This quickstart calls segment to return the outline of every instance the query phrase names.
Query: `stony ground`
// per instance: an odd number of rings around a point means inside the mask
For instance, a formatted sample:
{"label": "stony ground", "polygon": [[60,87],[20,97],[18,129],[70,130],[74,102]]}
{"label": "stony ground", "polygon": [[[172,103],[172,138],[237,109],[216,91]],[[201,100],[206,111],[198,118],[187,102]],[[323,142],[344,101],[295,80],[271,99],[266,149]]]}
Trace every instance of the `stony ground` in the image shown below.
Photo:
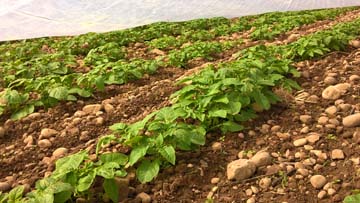
{"label": "stony ground", "polygon": [[[358,44],[349,47],[348,51],[332,53],[321,59],[301,62],[296,65],[302,74],[300,78],[296,79],[303,89],[298,92],[289,93],[280,89],[275,91],[285,100],[268,111],[259,113],[258,118],[246,124],[247,128],[242,133],[225,135],[215,132],[208,135],[208,145],[198,151],[189,153],[179,152],[177,156],[177,165],[163,170],[156,180],[146,185],[139,184],[131,175],[122,181],[124,197],[123,202],[234,202],[297,202],[301,203],[320,202],[339,202],[354,189],[360,189],[360,153],[359,149],[360,139],[360,52]],[[162,107],[169,105],[168,97],[179,88],[175,83],[177,79],[196,72],[206,65],[205,61],[195,61],[192,69],[188,70],[168,67],[160,70],[154,75],[147,76],[140,80],[121,86],[109,86],[105,94],[99,93],[92,99],[75,103],[65,103],[48,110],[42,110],[16,122],[0,118],[0,191],[5,191],[20,184],[25,184],[30,189],[39,178],[49,175],[54,168],[54,161],[63,156],[86,148],[93,152],[97,137],[110,133],[108,126],[118,122],[133,122]],[[337,23],[354,19],[360,15],[358,10],[334,20],[322,21],[292,31],[273,41],[246,42],[243,46],[222,54],[215,63],[233,59],[231,55],[240,49],[257,44],[285,44],[293,41],[300,37],[331,26]],[[120,146],[115,146],[109,150],[128,151]],[[247,33],[240,33],[232,37],[246,37]]]}

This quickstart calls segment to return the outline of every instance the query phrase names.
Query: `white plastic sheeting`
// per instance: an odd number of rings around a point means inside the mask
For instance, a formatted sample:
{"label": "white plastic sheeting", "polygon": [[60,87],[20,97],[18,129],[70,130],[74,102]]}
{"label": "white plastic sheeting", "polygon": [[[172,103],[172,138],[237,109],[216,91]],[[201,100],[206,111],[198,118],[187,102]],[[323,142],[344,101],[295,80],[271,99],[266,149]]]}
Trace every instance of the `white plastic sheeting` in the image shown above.
{"label": "white plastic sheeting", "polygon": [[127,28],[159,21],[180,21],[198,18],[223,16],[226,17],[235,17],[274,11],[283,11],[327,8],[353,6],[360,6],[360,0],[0,0],[0,41],[48,36],[74,35],[89,32],[102,32]]}

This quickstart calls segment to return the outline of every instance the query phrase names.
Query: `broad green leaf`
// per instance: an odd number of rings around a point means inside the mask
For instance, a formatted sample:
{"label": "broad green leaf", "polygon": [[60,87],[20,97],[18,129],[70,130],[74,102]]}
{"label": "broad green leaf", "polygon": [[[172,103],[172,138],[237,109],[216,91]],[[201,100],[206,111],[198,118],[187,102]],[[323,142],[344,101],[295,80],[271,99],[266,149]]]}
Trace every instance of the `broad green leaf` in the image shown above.
{"label": "broad green leaf", "polygon": [[54,203],[64,203],[70,199],[73,193],[72,191],[65,191],[57,193],[54,196]]}
{"label": "broad green leaf", "polygon": [[119,169],[121,170],[116,170],[115,172],[115,176],[118,177],[124,177],[128,174],[127,173],[125,170]]}
{"label": "broad green leaf", "polygon": [[228,121],[221,124],[221,130],[223,133],[230,132],[237,132],[243,130],[244,128],[243,126],[232,121]]}
{"label": "broad green leaf", "polygon": [[148,160],[143,160],[140,165],[137,169],[136,171],[136,175],[139,181],[142,183],[150,182],[154,177],[158,175],[159,171],[159,165],[158,161],[152,161],[152,162]]}
{"label": "broad green leaf", "polygon": [[356,194],[354,195],[348,196],[344,199],[343,203],[359,203],[360,201],[360,194]]}
{"label": "broad green leaf", "polygon": [[169,162],[174,165],[175,165],[176,157],[175,152],[175,148],[174,150],[173,146],[165,146],[159,150],[160,154]]}
{"label": "broad green leaf", "polygon": [[155,144],[158,146],[162,146],[164,141],[164,136],[161,134],[160,134],[156,136],[155,140]]}
{"label": "broad green leaf", "polygon": [[22,198],[24,190],[25,187],[23,186],[19,186],[17,187],[16,187],[9,192],[8,197],[8,202],[12,202],[16,203],[15,202],[20,200]]}
{"label": "broad green leaf", "polygon": [[29,196],[34,197],[33,203],[54,203],[54,194],[42,192],[40,193],[33,193],[33,195],[29,195]]}
{"label": "broad green leaf", "polygon": [[191,136],[192,132],[191,130],[180,129],[176,129],[174,132],[175,138],[176,136],[177,147],[178,147],[182,150],[190,150],[191,148],[191,139],[188,138]]}
{"label": "broad green leaf", "polygon": [[115,131],[124,130],[127,126],[127,124],[123,123],[118,123],[111,125],[109,128],[110,130]]}
{"label": "broad green leaf", "polygon": [[209,113],[209,117],[215,117],[226,118],[227,114],[227,111],[222,109],[217,109],[216,107],[212,107],[214,108],[210,109],[208,113]]}
{"label": "broad green leaf", "polygon": [[130,154],[129,162],[130,166],[134,165],[137,161],[145,156],[148,149],[148,146],[142,145],[138,146],[135,146],[137,147],[133,148]]}
{"label": "broad green leaf", "polygon": [[105,80],[104,76],[100,76],[95,79],[95,83],[96,87],[100,90],[104,90],[105,88]]}
{"label": "broad green leaf", "polygon": [[261,79],[263,80],[257,80],[256,82],[261,85],[273,86],[276,85],[272,82],[274,81],[269,80]]}
{"label": "broad green leaf", "polygon": [[91,95],[91,93],[90,92],[83,89],[77,88],[70,88],[72,89],[68,90],[68,94],[77,94],[82,97],[90,97]]}
{"label": "broad green leaf", "polygon": [[206,137],[205,139],[205,134],[201,133],[194,133],[190,135],[190,138],[191,142],[197,145],[204,145],[205,143]]}
{"label": "broad green leaf", "polygon": [[226,78],[224,79],[220,82],[224,85],[222,86],[236,85],[234,86],[241,85],[241,81],[237,78]]}
{"label": "broad green leaf", "polygon": [[7,103],[11,105],[12,104],[21,104],[25,102],[28,99],[29,95],[27,94],[20,94],[18,91],[14,90],[6,89],[4,92],[4,96],[3,96],[7,102]]}
{"label": "broad green leaf", "polygon": [[257,104],[258,103],[262,107],[267,110],[270,108],[270,103],[269,101],[263,93],[258,90],[254,90],[252,93],[252,95],[254,98]]}
{"label": "broad green leaf", "polygon": [[49,96],[54,98],[58,100],[66,100],[68,96],[69,92],[68,94],[68,89],[65,87],[59,86],[61,87],[56,87],[48,90]]}
{"label": "broad green leaf", "polygon": [[77,101],[77,98],[73,95],[68,95],[66,100],[69,101]]}
{"label": "broad green leaf", "polygon": [[119,165],[114,162],[111,162],[107,163],[97,168],[96,169],[96,174],[97,176],[101,176],[108,179],[114,178],[115,174],[115,167],[116,169]]}
{"label": "broad green leaf", "polygon": [[28,105],[27,105],[18,111],[14,112],[11,116],[12,121],[13,120],[17,120],[26,116],[34,112],[34,105],[30,105],[32,104]]}
{"label": "broad green leaf", "polygon": [[178,116],[173,109],[169,107],[164,107],[166,108],[163,108],[159,111],[157,113],[155,119],[158,120],[162,120],[166,123],[170,123],[174,121]]}
{"label": "broad green leaf", "polygon": [[221,95],[221,96],[214,98],[213,102],[214,101],[215,102],[227,104],[229,103],[229,99],[228,99],[227,95]]}
{"label": "broad green leaf", "polygon": [[231,101],[227,106],[228,106],[228,114],[234,115],[239,113],[241,109],[241,105],[242,106],[240,102],[235,102]]}
{"label": "broad green leaf", "polygon": [[113,202],[119,202],[119,190],[118,186],[115,181],[114,179],[105,179],[103,183],[103,187],[105,192]]}
{"label": "broad green leaf", "polygon": [[89,171],[86,176],[83,177],[78,180],[78,184],[76,188],[78,190],[76,191],[82,192],[88,190],[91,186],[94,181],[94,180],[96,176],[96,175],[95,171]]}
{"label": "broad green leaf", "polygon": [[49,187],[44,191],[46,191],[50,190],[55,194],[66,191],[73,191],[73,187],[70,184],[62,182],[57,182],[53,183],[50,183]]}
{"label": "broad green leaf", "polygon": [[87,156],[87,152],[86,151],[82,151],[77,153],[60,159],[56,161],[56,168],[53,174],[56,177],[60,177],[72,171],[77,170],[78,170],[80,165],[84,160]]}
{"label": "broad green leaf", "polygon": [[100,159],[103,163],[114,162],[120,165],[126,165],[127,161],[128,161],[128,157],[125,155],[121,153],[114,152],[112,153],[108,153],[100,155]]}

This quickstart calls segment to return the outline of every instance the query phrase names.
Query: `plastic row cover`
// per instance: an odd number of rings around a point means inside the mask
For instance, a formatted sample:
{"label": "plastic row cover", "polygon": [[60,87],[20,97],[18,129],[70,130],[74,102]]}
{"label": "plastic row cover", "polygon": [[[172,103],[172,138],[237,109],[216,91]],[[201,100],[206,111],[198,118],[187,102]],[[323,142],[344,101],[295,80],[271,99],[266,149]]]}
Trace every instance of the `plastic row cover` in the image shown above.
{"label": "plastic row cover", "polygon": [[0,41],[31,38],[46,36],[51,36],[74,35],[89,32],[102,32],[127,28],[159,21],[180,21],[198,18],[223,16],[226,17],[235,17],[268,12],[273,11],[283,11],[355,6],[360,5],[360,0],[0,0]]}

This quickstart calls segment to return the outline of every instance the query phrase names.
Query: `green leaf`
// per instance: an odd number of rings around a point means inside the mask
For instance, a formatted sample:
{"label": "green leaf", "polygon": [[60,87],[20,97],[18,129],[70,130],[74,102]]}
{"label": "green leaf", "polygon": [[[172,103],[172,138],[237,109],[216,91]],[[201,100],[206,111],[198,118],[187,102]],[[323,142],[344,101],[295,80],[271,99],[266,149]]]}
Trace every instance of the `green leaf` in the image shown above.
{"label": "green leaf", "polygon": [[8,197],[8,202],[14,202],[14,203],[18,201],[22,198],[24,192],[24,188],[26,187],[22,186],[19,186],[17,187],[16,187],[9,192]]}
{"label": "green leaf", "polygon": [[111,125],[109,128],[110,130],[115,131],[124,130],[127,126],[127,124],[123,123],[118,123]]}
{"label": "green leaf", "polygon": [[238,114],[240,112],[241,108],[241,106],[242,106],[240,102],[235,102],[231,101],[230,103],[229,101],[228,108],[228,113],[232,115]]}
{"label": "green leaf", "polygon": [[155,119],[157,120],[161,120],[165,122],[166,123],[170,123],[174,121],[176,118],[177,120],[178,115],[176,113],[173,109],[174,108],[166,107],[158,111],[158,113],[156,115]]}
{"label": "green leaf", "polygon": [[230,132],[237,132],[243,130],[244,128],[243,126],[232,121],[228,121],[221,124],[221,130],[223,133]]}
{"label": "green leaf", "polygon": [[205,143],[205,134],[201,133],[192,133],[194,134],[190,135],[191,137],[190,139],[192,143],[199,145],[204,145]]}
{"label": "green leaf", "polygon": [[111,135],[113,134],[105,136],[104,136],[100,138],[97,144],[96,149],[96,155],[97,155],[103,145],[105,145],[111,142],[112,141],[116,140],[116,139],[115,135]]}
{"label": "green leaf", "polygon": [[84,160],[87,156],[87,152],[86,151],[82,151],[75,154],[57,160],[56,164],[56,168],[53,174],[53,176],[58,177],[60,177],[70,172],[78,169],[80,165]]}
{"label": "green leaf", "polygon": [[95,171],[89,171],[86,176],[83,177],[79,179],[77,187],[76,186],[77,191],[82,192],[88,190],[91,186],[94,181],[94,180],[96,176],[96,175]]}
{"label": "green leaf", "polygon": [[90,92],[83,89],[77,88],[70,88],[72,89],[68,90],[68,94],[77,94],[82,97],[90,97],[91,95],[91,93]]}
{"label": "green leaf", "polygon": [[27,105],[18,111],[14,112],[11,116],[12,121],[13,120],[17,120],[26,116],[34,112],[34,105],[30,105],[32,104],[28,105]]}
{"label": "green leaf", "polygon": [[116,170],[115,172],[115,176],[118,177],[124,177],[128,174],[127,173],[125,170],[119,169],[121,170]]}
{"label": "green leaf", "polygon": [[127,161],[128,161],[128,157],[125,155],[121,153],[113,152],[115,153],[108,153],[100,155],[100,159],[103,163],[114,162],[120,165],[126,165]]}
{"label": "green leaf", "polygon": [[132,149],[131,153],[130,154],[129,162],[130,166],[134,165],[138,160],[145,156],[148,149],[148,146],[143,145],[139,145],[141,146],[138,146]]}
{"label": "green leaf", "polygon": [[59,86],[61,87],[56,87],[49,90],[48,89],[49,96],[54,98],[58,100],[66,100],[68,96],[69,92],[68,94],[68,89],[65,87]]}
{"label": "green leaf", "polygon": [[258,90],[254,90],[252,93],[252,95],[254,98],[257,104],[258,103],[262,107],[267,110],[270,108],[270,103],[269,101],[263,93]]}
{"label": "green leaf", "polygon": [[227,95],[222,95],[219,97],[217,97],[212,101],[215,102],[227,104],[229,103],[229,99],[228,99]]}
{"label": "green leaf", "polygon": [[49,203],[53,203],[54,201],[54,195],[50,193],[40,192],[42,193],[32,193],[32,195],[29,194],[28,196],[33,197],[34,200],[32,201],[35,203],[42,203],[44,202]]}
{"label": "green leaf", "polygon": [[176,157],[175,152],[175,148],[174,150],[173,146],[165,146],[159,150],[160,154],[169,162],[174,165],[175,165]]}
{"label": "green leaf", "polygon": [[356,194],[354,195],[348,196],[344,199],[343,203],[359,203],[360,201],[360,194]]}
{"label": "green leaf", "polygon": [[96,87],[100,90],[104,90],[105,88],[105,80],[104,76],[100,76],[95,79],[95,83]]}
{"label": "green leaf", "polygon": [[137,169],[136,172],[136,176],[137,176],[139,181],[142,183],[150,182],[154,177],[158,175],[159,171],[159,162],[157,161],[152,161],[152,162],[148,160],[143,160],[140,165]]}
{"label": "green leaf", "polygon": [[66,100],[69,101],[77,101],[77,98],[73,95],[68,95]]}
{"label": "green leaf", "polygon": [[209,110],[209,117],[215,117],[215,118],[217,117],[226,118],[227,114],[227,111],[222,109],[218,109],[215,107]]}
{"label": "green leaf", "polygon": [[115,174],[115,169],[119,167],[119,164],[118,164],[114,162],[109,162],[102,165],[97,168],[96,169],[96,175],[101,176],[108,179],[114,178]]}
{"label": "green leaf", "polygon": [[105,179],[103,183],[103,187],[105,192],[113,202],[119,202],[119,190],[118,186],[115,181],[114,179]]}
{"label": "green leaf", "polygon": [[71,191],[62,191],[64,192],[60,192],[54,195],[54,203],[64,203],[70,199],[71,197],[73,192]]}

